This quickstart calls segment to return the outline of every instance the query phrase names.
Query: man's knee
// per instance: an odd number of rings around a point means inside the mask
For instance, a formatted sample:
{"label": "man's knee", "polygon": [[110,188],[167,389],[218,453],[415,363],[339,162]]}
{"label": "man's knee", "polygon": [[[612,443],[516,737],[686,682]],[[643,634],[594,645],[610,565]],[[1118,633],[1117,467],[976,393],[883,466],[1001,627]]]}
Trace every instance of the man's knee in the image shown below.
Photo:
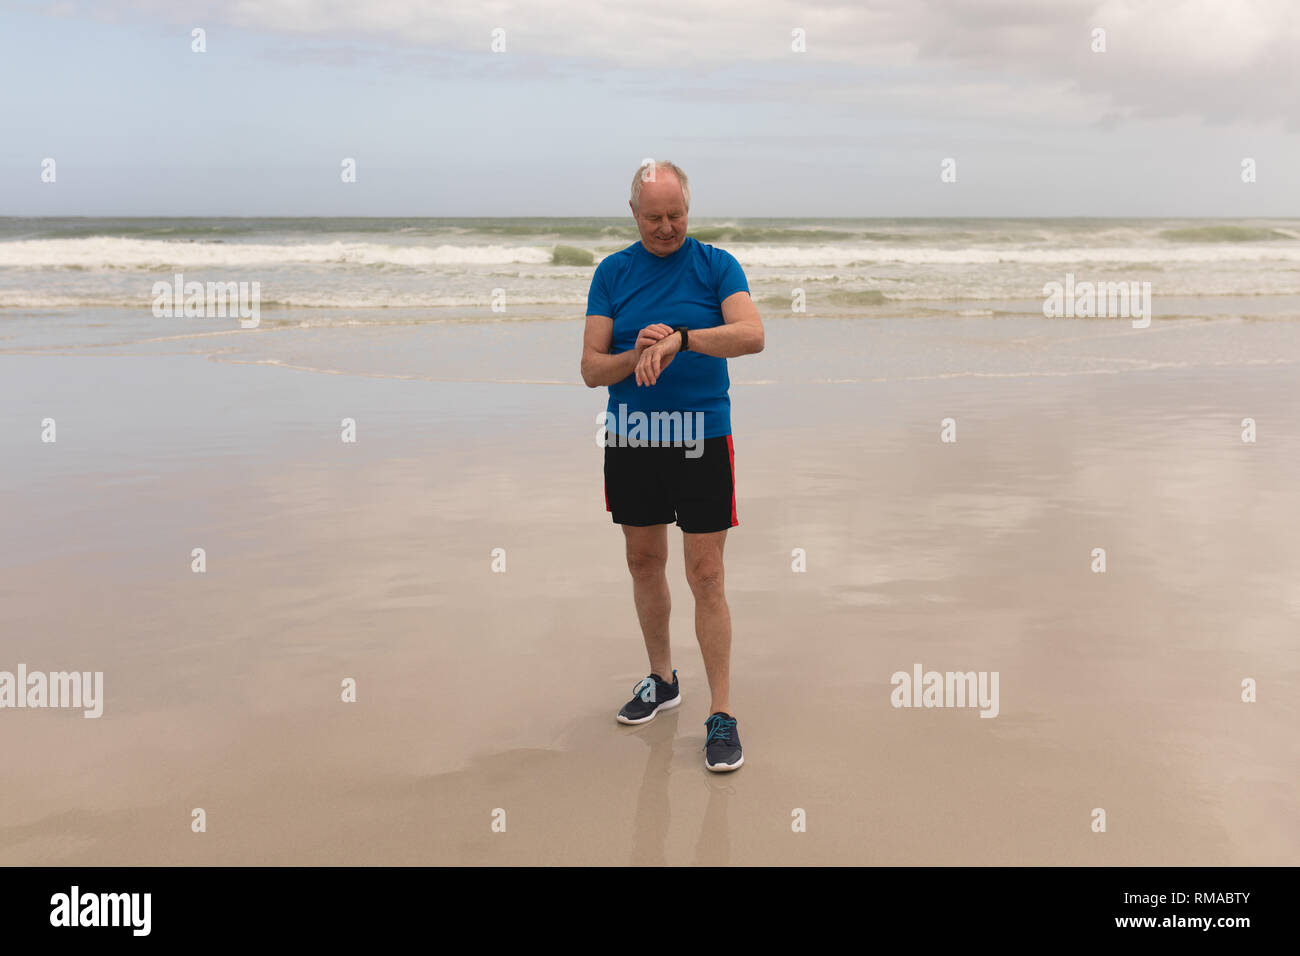
{"label": "man's knee", "polygon": [[721,557],[710,556],[687,563],[686,574],[689,585],[697,600],[722,600],[724,592],[724,571]]}
{"label": "man's knee", "polygon": [[667,561],[667,553],[654,548],[628,546],[627,551],[627,563],[629,571],[634,579],[642,580],[653,579],[664,575]]}

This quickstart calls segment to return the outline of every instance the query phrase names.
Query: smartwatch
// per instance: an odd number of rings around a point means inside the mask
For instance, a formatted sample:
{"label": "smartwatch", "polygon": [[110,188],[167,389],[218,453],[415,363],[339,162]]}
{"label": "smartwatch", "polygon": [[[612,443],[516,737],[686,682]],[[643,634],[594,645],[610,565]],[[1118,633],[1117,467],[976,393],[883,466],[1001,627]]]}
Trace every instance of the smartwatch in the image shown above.
{"label": "smartwatch", "polygon": [[680,350],[685,351],[689,350],[688,329],[686,326],[676,326],[673,331],[680,333],[682,342]]}

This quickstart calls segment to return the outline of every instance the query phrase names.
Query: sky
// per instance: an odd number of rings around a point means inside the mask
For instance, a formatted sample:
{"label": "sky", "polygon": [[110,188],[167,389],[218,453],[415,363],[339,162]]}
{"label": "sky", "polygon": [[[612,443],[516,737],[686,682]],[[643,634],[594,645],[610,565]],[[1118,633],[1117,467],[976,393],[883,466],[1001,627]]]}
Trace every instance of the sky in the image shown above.
{"label": "sky", "polygon": [[[0,216],[626,216],[629,181],[644,158],[672,160],[691,176],[693,217],[1097,216],[1292,217],[1300,214],[1300,6],[1296,0],[857,0],[803,3],[748,0],[625,2],[412,2],[408,0],[98,0],[40,3],[9,0],[0,14]],[[342,182],[343,160],[356,163],[356,182]],[[1242,182],[1244,159],[1254,160],[1256,182]],[[41,182],[45,160],[54,160],[55,182]],[[206,52],[193,50],[195,28],[204,30]],[[956,181],[943,182],[944,161],[952,159]]]}

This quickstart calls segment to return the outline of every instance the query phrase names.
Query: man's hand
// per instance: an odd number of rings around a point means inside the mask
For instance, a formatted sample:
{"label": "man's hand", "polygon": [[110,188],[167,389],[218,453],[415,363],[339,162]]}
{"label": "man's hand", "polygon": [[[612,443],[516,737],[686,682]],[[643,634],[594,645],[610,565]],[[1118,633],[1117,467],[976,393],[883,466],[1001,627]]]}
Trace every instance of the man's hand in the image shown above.
{"label": "man's hand", "polygon": [[667,335],[660,335],[658,341],[642,350],[635,368],[635,377],[638,385],[653,386],[661,374],[668,366],[681,347],[681,336],[665,326],[660,325],[646,328],[662,328],[667,329]]}
{"label": "man's hand", "polygon": [[668,335],[672,334],[672,329],[663,323],[656,323],[642,329],[638,335],[635,345],[636,356],[639,361],[643,351]]}

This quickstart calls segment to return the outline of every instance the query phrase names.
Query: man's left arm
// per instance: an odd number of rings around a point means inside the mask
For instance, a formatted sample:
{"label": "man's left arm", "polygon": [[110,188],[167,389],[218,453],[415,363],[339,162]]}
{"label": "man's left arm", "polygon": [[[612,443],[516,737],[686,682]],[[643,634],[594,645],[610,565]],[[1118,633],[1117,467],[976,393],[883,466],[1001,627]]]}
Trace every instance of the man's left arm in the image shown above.
{"label": "man's left arm", "polygon": [[[732,358],[764,351],[765,333],[757,308],[748,292],[739,290],[721,302],[723,325],[689,331],[689,350],[714,357]],[[664,368],[681,349],[681,334],[675,332],[664,336],[654,345],[644,350],[635,368],[635,379],[638,385],[653,385]]]}
{"label": "man's left arm", "polygon": [[[745,291],[738,291],[727,297],[721,304],[724,325],[689,331],[689,350],[710,356],[730,358],[762,352],[765,344],[764,330],[758,310],[749,293]],[[675,338],[680,339],[680,333]]]}

